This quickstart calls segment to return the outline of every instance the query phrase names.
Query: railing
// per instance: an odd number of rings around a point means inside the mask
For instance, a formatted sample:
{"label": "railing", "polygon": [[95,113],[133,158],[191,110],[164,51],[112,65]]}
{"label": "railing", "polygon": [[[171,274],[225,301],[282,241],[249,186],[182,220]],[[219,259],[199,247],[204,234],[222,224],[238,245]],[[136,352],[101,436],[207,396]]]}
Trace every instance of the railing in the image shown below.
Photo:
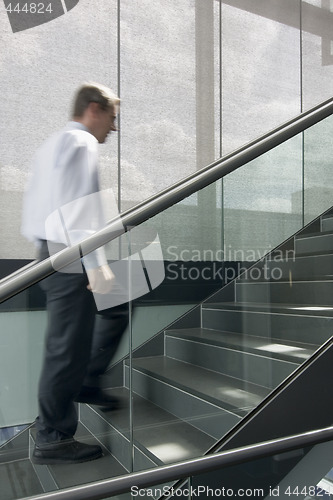
{"label": "railing", "polygon": [[0,303],[4,301],[65,266],[77,260],[78,256],[83,256],[102,246],[134,227],[142,223],[150,218],[228,174],[324,119],[333,114],[333,97],[296,117],[266,134],[171,186],[125,212],[119,217],[110,221],[106,227],[76,245],[61,251],[50,258],[38,263],[0,281]]}
{"label": "railing", "polygon": [[134,485],[140,489],[147,488],[154,485],[162,484],[179,479],[189,477],[223,468],[248,462],[265,457],[333,440],[333,426],[323,429],[256,444],[191,460],[185,461],[172,465],[164,466],[142,472],[134,473],[116,478],[45,494],[29,497],[29,500],[98,500],[129,492]]}

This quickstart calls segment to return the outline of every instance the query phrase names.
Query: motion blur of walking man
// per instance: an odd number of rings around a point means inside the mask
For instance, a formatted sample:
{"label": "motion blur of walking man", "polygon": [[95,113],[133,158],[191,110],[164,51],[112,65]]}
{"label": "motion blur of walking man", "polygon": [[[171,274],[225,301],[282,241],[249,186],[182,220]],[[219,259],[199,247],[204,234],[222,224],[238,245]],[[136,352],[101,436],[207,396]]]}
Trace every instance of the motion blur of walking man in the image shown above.
{"label": "motion blur of walking man", "polygon": [[[79,442],[74,439],[78,421],[75,401],[80,401],[112,408],[116,401],[98,386],[97,377],[104,372],[127,323],[126,308],[116,308],[108,310],[100,323],[100,331],[93,333],[97,311],[94,294],[109,294],[114,282],[114,277],[107,263],[103,249],[98,249],[67,268],[56,272],[40,283],[46,293],[48,318],[44,361],[39,384],[39,415],[36,420],[36,443],[32,458],[34,462],[40,464],[82,462],[102,457],[102,447]],[[32,174],[25,196],[23,210],[22,234],[37,245],[40,260],[88,236],[99,227],[95,220],[100,218],[98,166],[98,143],[104,143],[109,133],[117,130],[115,123],[119,108],[119,98],[108,88],[98,84],[83,84],[76,93],[71,121],[60,131],[45,141],[35,155]]]}

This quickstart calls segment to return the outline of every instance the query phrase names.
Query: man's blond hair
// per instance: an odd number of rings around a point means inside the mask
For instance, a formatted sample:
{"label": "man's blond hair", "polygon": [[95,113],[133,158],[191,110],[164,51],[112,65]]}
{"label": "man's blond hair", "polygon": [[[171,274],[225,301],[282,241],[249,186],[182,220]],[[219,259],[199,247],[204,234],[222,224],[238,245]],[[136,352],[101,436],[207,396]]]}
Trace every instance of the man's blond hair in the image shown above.
{"label": "man's blond hair", "polygon": [[89,104],[92,102],[98,103],[103,110],[111,109],[111,108],[120,104],[120,100],[113,91],[109,88],[103,85],[95,83],[85,83],[77,90],[76,95],[74,100],[73,111],[72,117],[82,117]]}

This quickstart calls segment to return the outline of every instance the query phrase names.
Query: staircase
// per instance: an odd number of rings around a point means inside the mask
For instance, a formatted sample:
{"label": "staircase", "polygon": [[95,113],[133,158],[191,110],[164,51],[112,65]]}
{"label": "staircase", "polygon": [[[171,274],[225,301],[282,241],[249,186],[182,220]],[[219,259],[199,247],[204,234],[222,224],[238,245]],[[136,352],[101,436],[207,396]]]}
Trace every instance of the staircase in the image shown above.
{"label": "staircase", "polygon": [[93,406],[80,404],[80,423],[77,439],[88,442],[99,442],[104,448],[104,458],[95,461],[71,466],[32,466],[27,450],[33,446],[33,428],[26,430],[0,448],[0,500],[9,500],[120,475],[132,470],[136,471],[203,455],[236,426],[274,391],[333,335],[333,210],[331,209],[237,278],[135,351],[132,358],[121,361],[122,383],[108,390],[122,400],[123,407],[107,413]]}

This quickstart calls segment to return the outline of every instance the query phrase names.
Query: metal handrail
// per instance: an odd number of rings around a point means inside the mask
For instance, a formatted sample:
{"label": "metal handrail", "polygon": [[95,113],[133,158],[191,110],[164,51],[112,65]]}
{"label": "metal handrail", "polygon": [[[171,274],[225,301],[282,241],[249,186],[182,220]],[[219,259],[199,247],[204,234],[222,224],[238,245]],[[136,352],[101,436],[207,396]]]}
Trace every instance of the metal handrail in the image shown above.
{"label": "metal handrail", "polygon": [[135,486],[136,491],[156,485],[160,485],[179,479],[197,475],[255,460],[280,453],[306,447],[333,440],[333,427],[326,428],[296,435],[255,444],[207,456],[189,460],[170,465],[155,468],[114,478],[65,489],[49,493],[29,497],[29,500],[99,500],[128,492]]}
{"label": "metal handrail", "polygon": [[15,295],[54,272],[77,260],[79,256],[83,256],[104,245],[134,227],[144,222],[159,213],[246,164],[313,125],[333,114],[333,97],[301,114],[251,142],[187,177],[123,213],[118,217],[110,221],[103,229],[98,231],[78,244],[63,250],[53,256],[14,276],[9,276],[0,282],[0,303]]}

